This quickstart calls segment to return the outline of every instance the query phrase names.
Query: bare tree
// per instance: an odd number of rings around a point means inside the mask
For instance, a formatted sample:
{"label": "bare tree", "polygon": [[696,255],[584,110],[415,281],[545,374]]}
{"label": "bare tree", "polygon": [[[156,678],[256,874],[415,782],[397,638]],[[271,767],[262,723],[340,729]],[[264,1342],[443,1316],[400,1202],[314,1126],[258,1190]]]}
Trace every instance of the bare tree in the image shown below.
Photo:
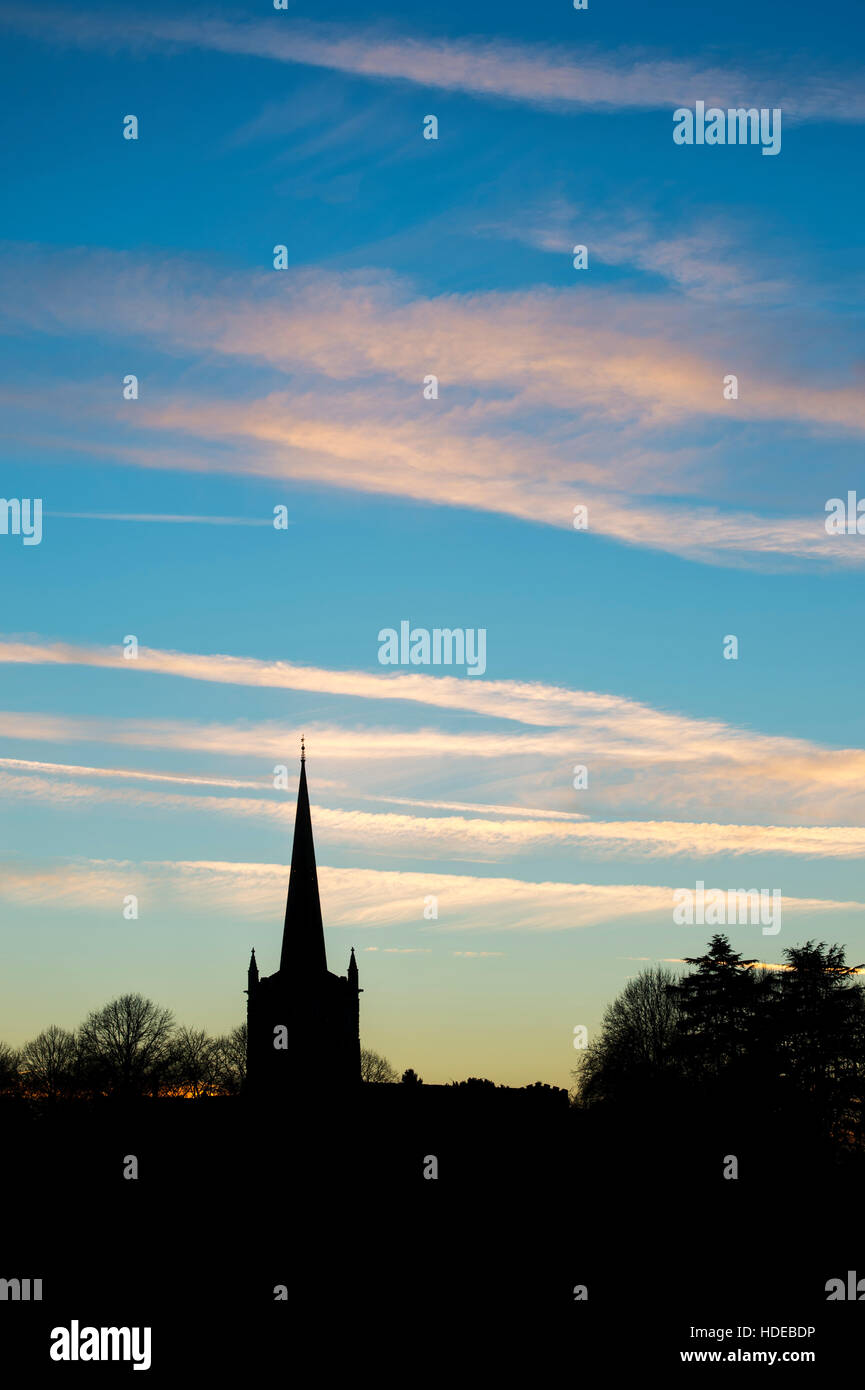
{"label": "bare tree", "polygon": [[241,1091],[246,1079],[247,1051],[247,1026],[245,1023],[235,1028],[230,1034],[221,1036],[215,1040],[215,1072],[219,1089],[226,1094],[235,1095]]}
{"label": "bare tree", "polygon": [[363,1082],[386,1083],[392,1083],[398,1081],[398,1074],[395,1068],[381,1055],[369,1049],[361,1048],[361,1078]]}
{"label": "bare tree", "polygon": [[19,1081],[19,1070],[20,1054],[6,1043],[0,1042],[0,1094],[13,1094],[17,1092]]}
{"label": "bare tree", "polygon": [[189,1028],[184,1026],[174,1035],[171,1046],[171,1059],[167,1076],[162,1088],[165,1093],[196,1098],[213,1092],[218,1086],[218,1043],[203,1030]]}
{"label": "bare tree", "polygon": [[619,997],[605,1009],[600,1033],[583,1052],[573,1073],[581,1100],[586,1102],[613,1097],[641,1088],[675,1069],[674,1049],[681,1012],[676,987],[678,981],[675,974],[657,965],[629,980]]}
{"label": "bare tree", "polygon": [[74,1084],[77,1056],[77,1042],[73,1033],[53,1024],[24,1046],[20,1055],[20,1069],[24,1089],[28,1094],[53,1099],[72,1090]]}
{"label": "bare tree", "polygon": [[137,994],[126,994],[89,1015],[79,1032],[79,1050],[84,1071],[93,1089],[120,1095],[154,1094],[169,1071],[172,1058],[171,1041],[174,1024],[172,1013]]}

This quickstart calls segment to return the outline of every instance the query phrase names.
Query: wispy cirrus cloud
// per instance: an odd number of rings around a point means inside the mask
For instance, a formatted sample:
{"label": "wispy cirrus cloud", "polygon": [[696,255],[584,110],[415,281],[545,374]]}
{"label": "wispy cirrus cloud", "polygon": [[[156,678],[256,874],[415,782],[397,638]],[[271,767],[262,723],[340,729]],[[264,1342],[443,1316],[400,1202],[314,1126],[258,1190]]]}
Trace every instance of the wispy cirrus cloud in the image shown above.
{"label": "wispy cirrus cloud", "polygon": [[[319,871],[323,906],[330,926],[373,930],[397,926],[415,928],[429,951],[453,951],[451,932],[464,931],[482,935],[497,930],[532,931],[568,931],[623,920],[671,915],[673,887],[637,884],[601,885],[368,869],[320,866]],[[220,861],[130,861],[86,859],[0,867],[0,900],[24,906],[49,905],[56,909],[94,909],[116,913],[126,894],[134,893],[151,910],[180,905],[231,916],[239,921],[275,921],[285,898],[287,869],[281,864]],[[783,900],[783,913],[849,912],[865,909],[865,903],[790,897]],[[432,922],[423,919],[424,900],[432,893],[438,898],[439,918]]]}
{"label": "wispy cirrus cloud", "polygon": [[[702,416],[729,416],[720,385],[740,321],[714,349],[706,347],[705,328],[692,310],[658,298],[585,287],[578,292],[546,288],[420,297],[403,280],[378,272],[287,271],[280,274],[225,274],[182,258],[149,263],[121,252],[69,252],[52,256],[50,249],[7,246],[1,271],[2,316],[9,328],[141,336],[174,353],[205,353],[250,360],[286,373],[315,372],[336,383],[376,378],[389,383],[386,407],[393,421],[411,421],[405,397],[395,395],[396,380],[417,389],[435,365],[443,385],[502,391],[514,402],[592,413],[608,421],[668,422]],[[865,408],[858,382],[837,385],[838,371],[825,380],[787,380],[754,363],[737,407],[742,418],[793,421],[865,432]],[[274,433],[276,421],[267,417],[266,401],[280,406],[279,392],[247,402],[246,435],[259,420],[262,440]],[[239,427],[244,401],[228,401],[213,428],[223,435],[231,418]],[[293,412],[301,420],[318,397],[298,395],[296,383],[292,390]],[[416,390],[410,399],[428,432],[431,412]],[[484,401],[487,413],[502,413],[501,400]],[[179,402],[174,423],[183,427],[183,405]],[[283,410],[280,423],[288,430],[291,416]],[[460,399],[482,414],[474,397]],[[739,344],[739,360],[744,363],[748,345]],[[358,396],[349,402],[354,413],[363,400]],[[170,406],[159,417],[171,424]],[[689,338],[700,332],[700,349]]]}
{"label": "wispy cirrus cloud", "polygon": [[[69,764],[0,756],[0,769],[12,773],[36,773],[41,777],[104,780],[215,788],[231,792],[239,790],[273,791],[273,775],[270,769],[255,780],[125,768]],[[436,800],[365,794],[353,788],[353,796],[356,800],[385,802],[423,810],[445,810],[496,815],[516,816],[521,814],[540,820],[575,822],[587,819],[584,813],[539,807],[444,800]],[[345,786],[319,774],[316,778],[317,791],[345,790]],[[327,764],[328,757],[321,742],[318,755],[319,766]],[[441,756],[431,751],[425,753],[415,747],[413,756],[433,758]],[[0,713],[0,737],[4,734],[3,717]],[[31,789],[38,784],[30,782],[25,785]],[[291,783],[291,791],[296,790],[294,778]],[[130,739],[120,739],[127,746]],[[463,753],[470,743],[463,743]],[[418,737],[412,736],[416,746]],[[223,756],[225,748],[218,750]]]}
{"label": "wispy cirrus cloud", "polygon": [[170,524],[198,524],[224,526],[271,526],[273,521],[263,518],[254,518],[196,515],[90,512],[51,511],[46,513],[46,517],[55,517],[63,519]]}
{"label": "wispy cirrus cloud", "polygon": [[[795,365],[767,368],[747,323],[717,324],[718,341],[708,343],[695,306],[605,290],[537,290],[421,297],[387,275],[309,273],[227,276],[181,261],[147,265],[118,253],[68,253],[62,258],[11,249],[0,277],[3,316],[11,332],[76,332],[143,337],[170,354],[244,361],[252,376],[241,396],[205,388],[186,395],[152,392],[131,413],[114,408],[104,387],[55,391],[55,444],[137,467],[303,481],[501,514],[572,530],[575,505],[588,506],[590,533],[712,564],[862,566],[865,551],[844,536],[827,536],[819,490],[811,515],[761,515],[737,506],[727,456],[744,425],[854,440],[865,431],[865,406],[853,363],[818,376]],[[32,399],[21,393],[13,435],[46,445],[45,392]],[[733,365],[741,377],[736,404],[723,400],[723,380]],[[261,371],[291,378],[287,389],[256,390]],[[420,386],[430,371],[440,378],[440,400],[424,401]],[[693,434],[710,421],[722,434],[709,451]],[[668,248],[664,254],[680,269],[686,252]]]}
{"label": "wispy cirrus cloud", "polygon": [[849,121],[865,120],[865,98],[855,72],[818,74],[803,64],[779,73],[776,54],[738,69],[625,49],[612,53],[578,47],[530,45],[489,38],[441,38],[398,35],[363,27],[313,23],[279,14],[264,22],[237,23],[217,16],[195,19],[44,10],[33,12],[7,6],[0,12],[0,23],[49,43],[70,43],[111,52],[162,49],[175,52],[193,48],[331,70],[378,80],[396,81],[541,107],[606,111],[666,109],[705,98],[707,104],[780,106],[796,118]]}
{"label": "wispy cirrus cloud", "polygon": [[[562,808],[566,800],[572,806],[571,774],[577,756],[592,767],[591,785],[579,801],[597,814],[635,805],[662,808],[666,815],[716,818],[725,807],[734,815],[744,796],[753,813],[788,823],[865,823],[865,749],[833,749],[815,742],[765,734],[671,712],[653,711],[659,718],[647,718],[647,707],[618,696],[582,701],[574,691],[573,709],[561,712],[561,728],[534,730],[453,731],[424,724],[410,728],[303,724],[315,752],[317,789],[350,795],[352,799],[415,807],[582,820],[585,814]],[[196,784],[261,791],[272,787],[274,766],[293,768],[298,734],[290,720],[228,723],[75,716],[0,710],[0,739],[31,743],[82,743],[208,755],[223,761],[227,756],[258,765],[258,774],[247,779],[59,764],[12,757],[0,758],[0,766],[12,770]],[[473,788],[476,800],[404,796],[404,784],[432,786],[449,760],[459,760],[465,789]],[[512,800],[507,805],[495,799],[505,787]],[[328,672],[321,672],[320,688],[328,691]],[[471,689],[465,689],[465,708],[472,709]]]}
{"label": "wispy cirrus cloud", "polygon": [[[25,639],[10,636],[0,640],[0,664],[78,666],[121,671],[130,676],[152,674],[233,685],[334,694],[367,700],[402,701],[444,709],[463,710],[537,727],[559,727],[593,720],[596,728],[605,728],[623,752],[633,739],[651,739],[667,758],[682,745],[687,734],[709,753],[713,742],[730,733],[730,726],[719,720],[700,720],[657,709],[621,696],[600,692],[575,690],[541,682],[432,675],[415,671],[371,672],[306,666],[296,663],[230,655],[180,652],[139,646],[136,661],[124,660],[123,648]],[[761,742],[766,751],[801,750],[799,741],[752,735],[741,748],[743,760],[752,756]]]}
{"label": "wispy cirrus cloud", "polygon": [[[681,821],[571,819],[513,814],[493,819],[488,815],[416,815],[320,805],[315,810],[316,835],[321,844],[418,859],[433,858],[487,862],[540,850],[581,849],[601,858],[736,857],[770,854],[811,858],[844,859],[861,857],[865,850],[865,827],[698,823]],[[87,783],[78,776],[31,775],[0,771],[0,799],[37,801],[60,809],[94,805],[132,805],[146,810],[277,821],[289,827],[294,817],[294,803],[271,796],[197,795],[139,787],[134,773],[127,787],[110,786],[111,775]]]}
{"label": "wispy cirrus cloud", "polygon": [[[574,810],[571,777],[574,762],[592,763],[591,789],[580,794],[580,807],[597,814],[658,807],[665,821],[678,816],[715,823],[724,807],[733,821],[745,797],[754,815],[786,823],[865,823],[865,750],[739,728],[729,722],[660,709],[621,695],[523,681],[461,678],[414,672],[338,670],[221,654],[187,653],[141,648],[137,662],[124,661],[120,648],[10,638],[0,639],[0,664],[90,667],[118,671],[118,680],[158,674],[188,680],[341,697],[347,700],[472,713],[496,721],[495,726],[471,731],[433,727],[427,720],[408,728],[303,721],[314,743],[320,785],[360,800],[370,799],[422,808],[424,802],[403,792],[406,781],[434,785],[446,760],[458,759],[464,771],[464,793],[458,801],[446,794],[427,799],[437,807],[511,813],[523,807],[534,817]],[[274,764],[294,766],[299,731],[291,721],[226,722],[75,716],[0,710],[0,737],[19,742],[116,745],[244,759],[260,765],[260,779],[236,785],[259,788],[271,782]],[[345,767],[364,765],[362,776],[345,777]]]}
{"label": "wispy cirrus cloud", "polygon": [[[122,648],[7,637],[0,640],[0,664],[92,667],[123,672],[125,677],[153,674],[223,684],[337,695],[372,701],[403,701],[442,709],[467,711],[538,728],[564,728],[604,739],[607,754],[639,755],[657,761],[712,757],[713,752],[740,763],[774,755],[810,756],[815,747],[802,740],[743,732],[721,720],[701,719],[661,709],[616,694],[571,689],[542,682],[432,675],[413,671],[377,671],[341,670],[224,654],[187,653],[139,646],[136,661],[125,660]],[[57,730],[58,737],[95,734],[103,727],[115,738],[139,728],[141,740],[167,739],[153,746],[185,746],[189,725],[144,720],[130,725],[78,720],[74,717],[6,713],[3,727],[21,737]],[[329,730],[330,747],[342,756],[364,757],[366,752],[354,731]],[[409,754],[418,733],[392,730],[382,734],[394,754]],[[499,734],[484,732],[472,736],[480,755],[495,756],[502,750]],[[274,726],[264,726],[263,741],[245,746],[276,751],[284,747]],[[231,726],[215,725],[200,746],[218,747],[224,737],[231,743]],[[459,735],[441,733],[438,750],[468,747]],[[521,734],[519,749],[531,754],[540,747]]]}
{"label": "wispy cirrus cloud", "polygon": [[700,301],[754,306],[787,302],[794,293],[800,302],[807,288],[813,289],[813,278],[795,284],[777,274],[776,262],[753,239],[747,245],[740,225],[732,225],[728,215],[721,211],[698,218],[671,233],[668,223],[644,211],[625,205],[610,209],[577,205],[565,196],[556,196],[481,223],[473,229],[479,234],[523,243],[538,250],[563,257],[572,255],[574,244],[586,244],[591,260],[657,275],[683,293]]}
{"label": "wispy cirrus cloud", "polygon": [[[816,507],[812,516],[770,516],[689,502],[666,506],[624,491],[630,476],[643,487],[654,456],[653,450],[625,452],[611,471],[605,492],[589,480],[604,473],[602,460],[592,458],[569,462],[541,443],[531,446],[515,436],[448,433],[445,425],[435,438],[422,425],[396,427],[368,412],[343,424],[322,402],[320,417],[299,418],[272,398],[262,402],[259,420],[248,405],[234,411],[223,402],[191,407],[182,403],[138,420],[139,427],[162,436],[145,446],[63,441],[62,447],[147,469],[180,469],[203,473],[244,475],[281,481],[307,481],[367,493],[400,496],[437,505],[468,508],[568,530],[573,528],[575,506],[587,507],[589,533],[626,545],[661,551],[703,564],[775,568],[810,564],[855,569],[865,564],[865,551],[845,537],[825,534],[825,512]],[[205,437],[185,448],[162,442],[172,430]],[[655,487],[666,492],[663,476],[672,461],[669,455],[659,466]]]}
{"label": "wispy cirrus cloud", "polygon": [[257,781],[220,777],[210,777],[168,772],[151,772],[139,769],[99,767],[0,757],[0,768],[8,772],[35,773],[45,777],[90,778],[96,780],[134,781],[220,788],[226,790],[262,790],[262,780]]}

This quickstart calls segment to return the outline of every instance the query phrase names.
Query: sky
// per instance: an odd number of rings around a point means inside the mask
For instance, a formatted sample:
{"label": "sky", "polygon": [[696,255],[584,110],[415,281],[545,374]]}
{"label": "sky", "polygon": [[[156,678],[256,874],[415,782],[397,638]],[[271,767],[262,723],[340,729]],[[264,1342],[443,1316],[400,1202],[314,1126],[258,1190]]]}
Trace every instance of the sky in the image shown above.
{"label": "sky", "polygon": [[[700,954],[714,928],[673,921],[677,888],[763,888],[783,894],[781,931],[732,925],[734,947],[771,964],[807,937],[844,943],[851,963],[865,962],[865,747],[861,605],[865,536],[826,531],[829,499],[864,495],[862,8],[849,2],[744,4],[488,4],[161,4],[1,7],[4,114],[0,325],[3,498],[42,502],[41,538],[0,532],[0,1038],[18,1046],[52,1022],[71,1028],[116,994],[136,989],[214,1034],[241,1023],[250,947],[266,975],[277,967],[303,733],[330,969],[343,974],[353,945],[360,965],[362,1042],[434,1083],[480,1074],[502,1083],[571,1085],[575,1027],[595,1036],[605,1007],[644,966]],[[401,626],[486,632],[485,669],[380,663],[380,633]],[[781,147],[674,143],[675,110],[780,109]]]}

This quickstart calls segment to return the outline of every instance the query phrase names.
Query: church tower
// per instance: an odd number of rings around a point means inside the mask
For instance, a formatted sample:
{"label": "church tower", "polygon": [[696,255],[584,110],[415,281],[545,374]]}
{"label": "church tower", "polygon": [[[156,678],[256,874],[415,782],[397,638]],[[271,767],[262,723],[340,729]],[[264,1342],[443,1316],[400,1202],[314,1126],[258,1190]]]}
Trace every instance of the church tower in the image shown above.
{"label": "church tower", "polygon": [[305,748],[302,741],[299,785],[290,872],[279,969],[272,976],[260,977],[253,948],[248,971],[247,1000],[247,1093],[275,1103],[290,1097],[320,1102],[360,1084],[359,994],[358,971],[353,948],[346,976],[338,976],[328,971],[318,885],[306,772]]}

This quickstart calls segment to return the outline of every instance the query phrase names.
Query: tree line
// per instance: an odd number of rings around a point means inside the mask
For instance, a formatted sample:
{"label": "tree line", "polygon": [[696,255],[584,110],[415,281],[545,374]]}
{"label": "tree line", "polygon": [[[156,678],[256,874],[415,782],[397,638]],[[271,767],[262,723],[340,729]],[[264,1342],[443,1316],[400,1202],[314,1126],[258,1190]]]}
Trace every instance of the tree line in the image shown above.
{"label": "tree line", "polygon": [[[239,1025],[229,1034],[213,1037],[201,1029],[178,1026],[171,1011],[138,994],[125,994],[89,1014],[76,1032],[53,1024],[18,1050],[0,1041],[0,1094],[47,1101],[100,1096],[154,1096],[195,1098],[208,1095],[238,1095],[246,1078],[247,1025]],[[400,1083],[410,1087],[424,1084],[412,1067],[400,1074],[387,1059],[371,1049],[361,1049],[361,1081],[371,1083]]]}
{"label": "tree line", "polygon": [[53,1102],[64,1098],[233,1095],[239,1094],[246,1074],[246,1024],[227,1034],[212,1038],[203,1030],[177,1025],[172,1012],[137,994],[125,994],[89,1014],[76,1032],[52,1025],[18,1050],[0,1042],[0,1093]]}
{"label": "tree line", "polygon": [[[153,1096],[195,1098],[208,1095],[239,1095],[246,1077],[247,1027],[244,1023],[225,1035],[211,1036],[201,1029],[178,1026],[171,1011],[138,994],[125,994],[90,1014],[75,1032],[53,1024],[18,1050],[0,1041],[0,1094],[47,1101],[100,1096],[140,1097]],[[400,1075],[387,1059],[370,1049],[361,1049],[361,1080],[367,1083],[398,1082],[408,1085],[422,1085],[422,1080],[410,1067]]]}
{"label": "tree line", "polygon": [[423,1081],[412,1068],[408,1068],[400,1075],[395,1067],[384,1057],[371,1049],[361,1048],[361,1081],[365,1083],[386,1084],[400,1083],[406,1085],[422,1085]]}
{"label": "tree line", "polygon": [[665,1096],[678,1106],[686,1096],[702,1105],[790,1116],[809,1122],[811,1131],[861,1148],[865,1138],[865,995],[856,972],[863,966],[846,964],[844,946],[811,941],[785,949],[780,967],[771,968],[734,951],[726,935],[714,935],[703,955],[683,960],[691,969],[679,977],[660,964],[635,976],[605,1012],[598,1036],[587,1045],[574,1072],[577,1103],[589,1107],[657,1104]]}

